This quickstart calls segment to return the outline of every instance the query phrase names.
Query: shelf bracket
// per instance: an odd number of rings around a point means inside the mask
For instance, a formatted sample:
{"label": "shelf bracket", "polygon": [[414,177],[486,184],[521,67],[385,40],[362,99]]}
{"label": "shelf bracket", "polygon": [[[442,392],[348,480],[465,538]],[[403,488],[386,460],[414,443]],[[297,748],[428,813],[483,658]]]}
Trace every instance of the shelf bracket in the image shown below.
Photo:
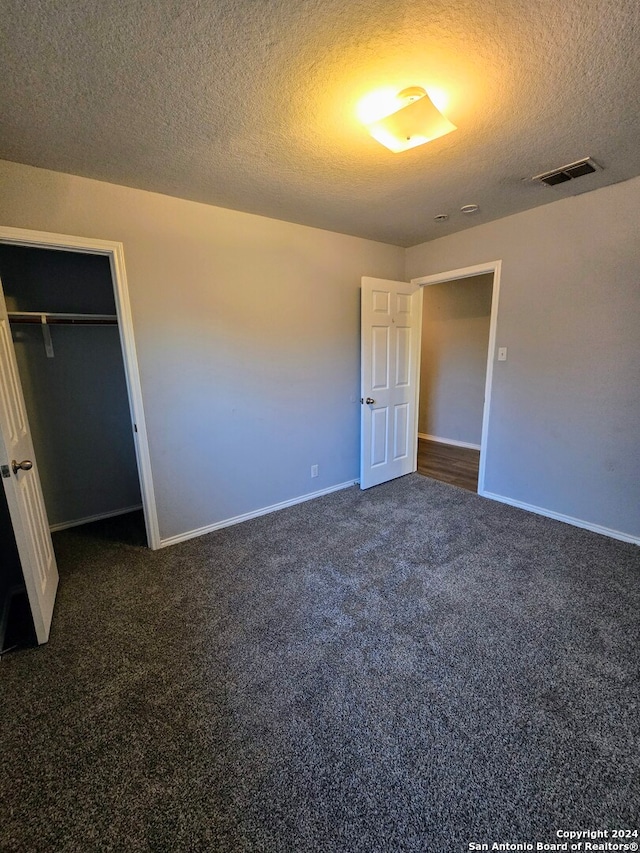
{"label": "shelf bracket", "polygon": [[41,323],[44,345],[47,358],[54,358],[54,353],[50,329],[47,323],[47,316],[43,313],[41,316]]}

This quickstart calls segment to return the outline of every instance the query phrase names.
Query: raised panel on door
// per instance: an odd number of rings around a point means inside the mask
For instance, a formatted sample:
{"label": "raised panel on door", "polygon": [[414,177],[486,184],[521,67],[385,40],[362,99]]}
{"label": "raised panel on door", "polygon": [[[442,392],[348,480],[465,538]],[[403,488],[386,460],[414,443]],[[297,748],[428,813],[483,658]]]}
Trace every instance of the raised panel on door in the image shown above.
{"label": "raised panel on door", "polygon": [[389,417],[388,408],[375,408],[372,413],[372,424],[371,428],[372,432],[371,445],[371,467],[374,468],[387,464],[388,456],[387,450],[389,445]]}
{"label": "raised panel on door", "polygon": [[386,326],[372,326],[371,391],[377,391],[389,388],[390,352],[390,329]]}
{"label": "raised panel on door", "polygon": [[0,401],[2,402],[8,441],[13,445],[27,434],[26,420],[17,370],[11,368],[12,358],[14,354],[8,319],[0,316],[0,363],[7,366],[5,369],[0,370]]}
{"label": "raised panel on door", "polygon": [[396,315],[402,320],[407,317],[411,317],[413,305],[412,299],[412,295],[405,293],[396,293]]}
{"label": "raised panel on door", "polygon": [[51,538],[49,531],[47,518],[44,513],[42,497],[38,491],[36,478],[25,476],[19,487],[23,493],[26,510],[24,518],[28,528],[28,533],[34,544],[40,589],[41,593],[46,593],[46,589],[50,576],[51,568],[55,561]]}
{"label": "raised panel on door", "polygon": [[404,460],[409,456],[409,404],[405,402],[394,406],[393,450],[393,458],[395,461]]}
{"label": "raised panel on door", "polygon": [[387,290],[373,290],[371,294],[371,304],[373,312],[377,314],[390,315],[391,303],[391,293]]}
{"label": "raised panel on door", "polygon": [[412,332],[411,328],[405,327],[396,327],[395,334],[396,338],[395,381],[396,388],[407,388],[411,380],[411,342]]}

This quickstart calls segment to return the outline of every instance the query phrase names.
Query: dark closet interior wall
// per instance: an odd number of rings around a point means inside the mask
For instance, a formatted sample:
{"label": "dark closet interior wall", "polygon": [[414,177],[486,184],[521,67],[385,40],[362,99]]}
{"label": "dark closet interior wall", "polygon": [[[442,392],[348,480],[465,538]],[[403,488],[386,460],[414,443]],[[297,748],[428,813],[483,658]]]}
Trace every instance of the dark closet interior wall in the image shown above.
{"label": "dark closet interior wall", "polygon": [[[54,357],[47,358],[41,327],[11,324],[19,370],[49,522],[54,527],[139,506],[141,499],[122,355],[117,326],[56,325],[50,327]],[[0,245],[0,272],[8,311],[116,314],[109,260],[105,257],[80,253]]]}

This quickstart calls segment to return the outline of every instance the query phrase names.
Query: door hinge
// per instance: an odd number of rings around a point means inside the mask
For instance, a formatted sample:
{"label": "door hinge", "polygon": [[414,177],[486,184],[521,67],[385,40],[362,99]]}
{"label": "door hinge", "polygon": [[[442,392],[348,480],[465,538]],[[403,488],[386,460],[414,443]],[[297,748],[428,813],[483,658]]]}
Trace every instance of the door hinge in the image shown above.
{"label": "door hinge", "polygon": [[10,470],[8,465],[1,465],[0,467],[0,471],[3,478],[9,478],[10,476]]}

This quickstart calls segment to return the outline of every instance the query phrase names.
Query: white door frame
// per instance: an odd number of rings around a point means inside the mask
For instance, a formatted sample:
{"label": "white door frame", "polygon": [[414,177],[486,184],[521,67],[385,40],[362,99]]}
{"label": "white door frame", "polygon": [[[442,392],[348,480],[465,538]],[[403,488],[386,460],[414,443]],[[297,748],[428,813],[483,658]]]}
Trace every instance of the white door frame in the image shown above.
{"label": "white door frame", "polygon": [[136,454],[147,537],[149,547],[155,550],[161,546],[148,440],[129,296],[122,243],[14,228],[0,225],[0,243],[28,247],[101,255],[109,258],[124,365],[124,369],[132,421],[132,429]]}
{"label": "white door frame", "polygon": [[[478,494],[486,496],[485,486],[486,454],[489,426],[489,419],[491,399],[494,357],[496,345],[496,335],[501,269],[501,260],[498,260],[412,279],[410,283],[422,286],[426,286],[493,272],[493,284],[487,362],[481,439],[480,460],[478,483]],[[419,395],[419,384],[417,391]]]}

